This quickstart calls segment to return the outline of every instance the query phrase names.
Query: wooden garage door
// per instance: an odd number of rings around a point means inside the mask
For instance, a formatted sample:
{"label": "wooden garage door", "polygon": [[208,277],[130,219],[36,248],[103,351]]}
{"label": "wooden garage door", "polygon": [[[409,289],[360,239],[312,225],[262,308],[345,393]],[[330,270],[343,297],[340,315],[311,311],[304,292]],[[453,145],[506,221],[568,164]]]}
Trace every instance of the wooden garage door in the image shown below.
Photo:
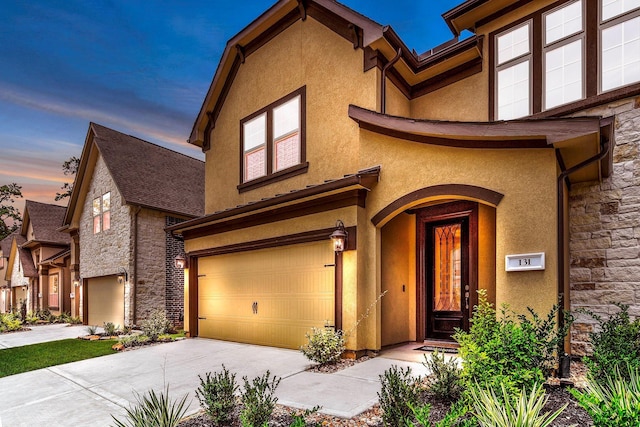
{"label": "wooden garage door", "polygon": [[102,277],[89,279],[87,284],[88,324],[102,327],[105,322],[110,322],[120,326],[124,326],[124,284],[118,283],[117,276]]}
{"label": "wooden garage door", "polygon": [[203,337],[288,348],[298,348],[306,341],[305,335],[313,326],[322,327],[328,322],[334,325],[334,255],[328,241],[269,249],[202,258],[198,261],[199,335]]}

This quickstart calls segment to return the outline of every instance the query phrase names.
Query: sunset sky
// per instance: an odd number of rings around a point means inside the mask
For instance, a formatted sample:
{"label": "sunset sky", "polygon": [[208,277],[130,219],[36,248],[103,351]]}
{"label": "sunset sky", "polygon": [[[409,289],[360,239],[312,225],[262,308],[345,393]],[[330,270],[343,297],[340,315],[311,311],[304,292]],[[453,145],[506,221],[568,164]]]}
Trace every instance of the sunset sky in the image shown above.
{"label": "sunset sky", "polygon": [[[25,198],[53,204],[55,195],[69,178],[62,174],[61,164],[71,156],[80,156],[90,120],[203,160],[202,151],[185,143],[227,41],[274,3],[268,0],[151,1],[99,0],[33,0],[16,2],[3,2],[0,14],[0,186],[14,182],[22,186],[23,198],[18,205],[22,211]],[[391,25],[410,48],[422,52],[450,39],[452,35],[440,15],[463,1],[448,0],[342,0],[344,4],[384,25]]]}

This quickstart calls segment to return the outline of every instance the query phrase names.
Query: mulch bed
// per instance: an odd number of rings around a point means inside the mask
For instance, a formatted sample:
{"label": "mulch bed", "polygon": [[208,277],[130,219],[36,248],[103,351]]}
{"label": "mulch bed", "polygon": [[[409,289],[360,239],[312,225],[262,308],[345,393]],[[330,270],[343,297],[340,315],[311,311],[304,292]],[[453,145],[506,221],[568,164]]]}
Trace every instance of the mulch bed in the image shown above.
{"label": "mulch bed", "polygon": [[[567,406],[560,415],[550,426],[555,427],[567,427],[571,426],[588,427],[593,426],[592,420],[585,410],[581,407],[565,387],[557,385],[549,385],[546,390],[547,402],[542,412],[554,412],[567,403]],[[382,412],[378,404],[351,419],[344,419],[328,415],[317,413],[305,417],[308,426],[347,427],[383,427]],[[300,410],[280,405],[277,405],[269,423],[269,427],[289,427],[293,421],[295,414],[302,414]],[[427,403],[431,404],[431,421],[436,422],[444,418],[450,408],[451,402],[441,401],[426,393],[424,397]],[[350,367],[369,358],[362,358],[357,360],[344,359],[334,365],[324,366],[315,366],[308,369],[310,371],[330,374]],[[215,425],[202,410],[201,412],[182,421],[178,427],[211,427]],[[581,362],[571,362],[571,380],[578,386],[583,386],[586,369]],[[239,419],[240,408],[237,408],[232,423],[227,427],[241,427]]]}

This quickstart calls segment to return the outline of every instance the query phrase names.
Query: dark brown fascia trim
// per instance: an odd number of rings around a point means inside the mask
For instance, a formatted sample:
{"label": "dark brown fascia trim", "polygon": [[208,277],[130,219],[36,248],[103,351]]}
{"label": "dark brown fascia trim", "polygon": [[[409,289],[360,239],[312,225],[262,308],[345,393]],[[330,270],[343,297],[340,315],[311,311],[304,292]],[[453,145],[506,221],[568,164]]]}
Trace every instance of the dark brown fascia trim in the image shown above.
{"label": "dark brown fascia trim", "polygon": [[380,166],[361,171],[356,174],[332,181],[283,194],[226,210],[207,215],[191,220],[180,223],[166,228],[166,230],[175,233],[179,233],[188,229],[235,216],[263,209],[272,208],[285,203],[300,201],[306,198],[319,196],[325,193],[337,191],[348,191],[349,187],[357,186],[365,190],[371,190],[374,184],[377,183],[380,171]]}
{"label": "dark brown fascia trim", "polygon": [[393,137],[424,143],[451,147],[483,149],[528,148],[550,148],[555,143],[583,135],[599,132],[600,124],[600,118],[587,117],[563,119],[501,121],[497,122],[452,122],[423,120],[385,115],[350,104],[349,109],[349,116],[359,124],[360,128]]}
{"label": "dark brown fascia trim", "polygon": [[498,206],[504,195],[495,191],[481,187],[469,185],[455,184],[443,184],[424,188],[405,195],[394,201],[380,211],[372,217],[371,221],[376,227],[386,218],[394,212],[408,205],[420,200],[436,196],[458,196],[469,197],[475,200],[481,200],[494,206]]}
{"label": "dark brown fascia trim", "polygon": [[491,22],[496,19],[500,18],[506,14],[523,6],[531,2],[533,0],[518,0],[507,6],[493,13],[474,23],[474,28],[479,28]]}
{"label": "dark brown fascia trim", "polygon": [[188,240],[232,231],[291,219],[303,217],[312,214],[319,213],[351,206],[365,207],[365,202],[368,191],[363,189],[354,189],[347,192],[335,194],[290,205],[275,208],[271,210],[257,212],[249,215],[238,217],[234,217],[218,222],[187,230],[182,233],[184,239]]}
{"label": "dark brown fascia trim", "polygon": [[441,15],[453,33],[455,35],[459,35],[463,29],[458,30],[454,24],[453,25],[453,20],[461,16],[475,8],[489,1],[490,0],[468,0],[463,3],[446,12]]}
{"label": "dark brown fascia trim", "polygon": [[[273,248],[320,241],[326,240],[329,245],[329,237],[335,229],[334,227],[306,232],[293,234],[271,238],[252,241],[189,252],[188,256],[193,258],[200,257],[211,256]],[[357,226],[346,227],[348,235],[348,245],[345,250],[355,250],[357,238]]]}
{"label": "dark brown fascia trim", "polygon": [[60,248],[64,247],[69,246],[69,243],[64,243],[51,241],[35,240],[30,240],[20,245],[20,248],[26,248],[30,249],[36,247],[45,246],[60,247]]}
{"label": "dark brown fascia trim", "polygon": [[198,218],[198,216],[191,214],[187,214],[175,211],[162,209],[160,208],[134,202],[130,202],[125,200],[125,204],[133,207],[137,207],[146,209],[151,210],[172,216],[180,219],[184,219],[188,220]]}

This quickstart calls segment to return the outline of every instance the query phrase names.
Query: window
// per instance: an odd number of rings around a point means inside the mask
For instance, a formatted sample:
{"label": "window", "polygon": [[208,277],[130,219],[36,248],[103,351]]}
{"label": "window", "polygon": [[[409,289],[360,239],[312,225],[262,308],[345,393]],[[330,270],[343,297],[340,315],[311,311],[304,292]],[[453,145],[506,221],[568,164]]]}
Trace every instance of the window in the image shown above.
{"label": "window", "polygon": [[497,87],[497,116],[499,120],[507,120],[525,116],[530,114],[530,92],[531,44],[530,40],[531,24],[528,22],[523,25],[496,36],[497,54],[497,65],[496,69]]}
{"label": "window", "polygon": [[99,197],[93,199],[92,207],[93,221],[93,233],[97,234],[103,231],[110,229],[110,192],[108,192]]}
{"label": "window", "polygon": [[583,80],[583,49],[584,29],[582,0],[578,0],[565,5],[546,14],[543,19],[544,25],[544,110],[584,98]]}
{"label": "window", "polygon": [[600,82],[600,91],[604,92],[640,81],[640,0],[602,0],[601,7],[600,46],[601,54],[600,65],[601,69]]}
{"label": "window", "polygon": [[491,34],[490,39],[490,50],[493,60],[490,120],[508,120],[549,111],[546,116],[557,116],[611,101],[623,96],[633,96],[640,93],[640,0],[568,0],[557,2]]}
{"label": "window", "polygon": [[241,122],[241,176],[239,190],[244,183],[257,181],[262,182],[270,182],[272,178],[283,176],[289,171],[305,163],[305,86],[244,119]]}
{"label": "window", "polygon": [[48,304],[49,308],[53,308],[55,309],[59,308],[59,276],[60,275],[57,274],[49,276],[49,289]]}

